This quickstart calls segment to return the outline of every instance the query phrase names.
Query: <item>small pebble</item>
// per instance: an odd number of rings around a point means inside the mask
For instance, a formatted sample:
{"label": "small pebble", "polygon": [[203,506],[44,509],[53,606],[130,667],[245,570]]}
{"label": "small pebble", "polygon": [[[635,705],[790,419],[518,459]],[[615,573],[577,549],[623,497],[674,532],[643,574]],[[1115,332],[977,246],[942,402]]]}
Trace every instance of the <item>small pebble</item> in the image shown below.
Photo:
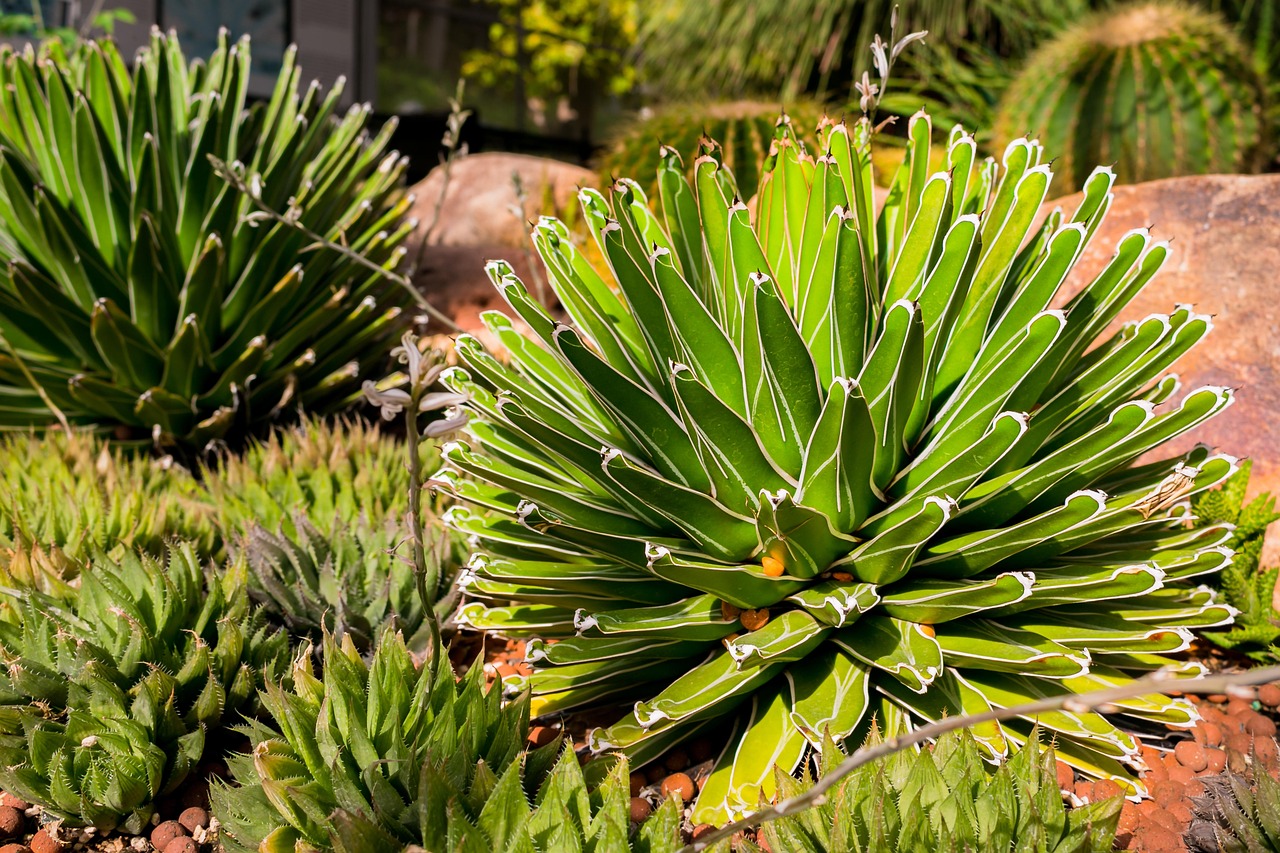
{"label": "small pebble", "polygon": [[170,820],[161,823],[152,830],[150,837],[152,845],[158,850],[164,850],[173,839],[187,835],[187,830],[178,821]]}
{"label": "small pebble", "polygon": [[206,826],[209,820],[208,812],[204,808],[196,807],[191,807],[184,810],[178,817],[178,823],[182,825],[188,832],[193,832],[198,828]]}
{"label": "small pebble", "polygon": [[645,774],[639,771],[631,772],[629,777],[630,793],[631,797],[638,797],[643,789],[648,783]]}
{"label": "small pebble", "polygon": [[1277,733],[1277,728],[1275,723],[1270,718],[1258,713],[1254,713],[1244,721],[1244,730],[1250,734],[1256,736],[1274,737]]}
{"label": "small pebble", "polygon": [[693,829],[692,834],[692,839],[697,839],[715,830],[715,826],[708,824],[700,824]]}
{"label": "small pebble", "polygon": [[663,762],[665,767],[672,772],[681,771],[689,767],[690,763],[688,755],[681,749],[675,749],[668,753]]}
{"label": "small pebble", "polygon": [[1154,784],[1151,788],[1152,799],[1156,805],[1162,808],[1180,800],[1183,796],[1184,788],[1183,784],[1170,780],[1165,780]]}
{"label": "small pebble", "polygon": [[1141,829],[1135,835],[1135,849],[1147,851],[1172,851],[1185,849],[1182,845],[1179,833],[1161,826],[1148,826]]}
{"label": "small pebble", "polygon": [[23,844],[15,843],[7,843],[0,847],[0,853],[30,853],[30,848]]}
{"label": "small pebble", "polygon": [[748,631],[756,631],[762,629],[769,622],[770,614],[768,608],[758,608],[760,609],[747,610],[743,611],[739,617],[742,624]]}
{"label": "small pebble", "polygon": [[1247,754],[1252,750],[1253,744],[1253,740],[1251,736],[1246,733],[1239,731],[1229,731],[1223,740],[1226,748],[1243,754]]}
{"label": "small pebble", "polygon": [[1223,732],[1221,727],[1214,723],[1208,722],[1204,722],[1195,730],[1202,733],[1206,745],[1215,747],[1221,745],[1223,738]]}
{"label": "small pebble", "polygon": [[646,773],[649,784],[658,784],[667,776],[667,772],[665,768],[659,764],[653,764],[647,768]]}
{"label": "small pebble", "polygon": [[162,849],[162,853],[199,853],[199,849],[194,840],[189,837],[183,836],[174,839]]}
{"label": "small pebble", "polygon": [[1207,762],[1206,772],[1213,774],[1221,773],[1226,768],[1226,755],[1221,749],[1211,748],[1205,750]]}
{"label": "small pebble", "polygon": [[22,832],[25,822],[23,812],[12,806],[0,806],[0,838],[10,838],[18,835]]}
{"label": "small pebble", "polygon": [[557,737],[558,733],[552,728],[547,726],[535,725],[530,728],[527,739],[529,744],[535,748],[544,746],[554,741]]}
{"label": "small pebble", "polygon": [[1258,699],[1262,704],[1272,708],[1276,708],[1280,707],[1280,684],[1273,683],[1261,685],[1258,689],[1257,693]]}
{"label": "small pebble", "polygon": [[1224,704],[1228,701],[1228,697],[1224,694],[1218,693],[1216,694],[1208,694],[1205,698],[1206,701],[1217,704]]}
{"label": "small pebble", "polygon": [[1168,770],[1168,781],[1184,786],[1191,782],[1195,777],[1195,772],[1188,767],[1178,764]]}
{"label": "small pebble", "polygon": [[31,840],[29,845],[33,853],[61,853],[67,848],[66,844],[59,839],[46,827],[38,831]]}
{"label": "small pebble", "polygon": [[1092,782],[1088,780],[1082,780],[1075,783],[1073,789],[1073,793],[1082,801],[1087,802],[1091,802],[1092,788]]}
{"label": "small pebble", "polygon": [[646,799],[634,795],[630,800],[630,820],[635,823],[640,823],[647,819],[650,815],[652,811],[652,807]]}
{"label": "small pebble", "polygon": [[1097,801],[1109,799],[1122,795],[1124,791],[1119,784],[1109,779],[1102,779],[1094,782],[1092,788],[1092,801]]}
{"label": "small pebble", "polygon": [[1166,807],[1155,810],[1150,816],[1150,820],[1153,826],[1161,827],[1176,832],[1181,832],[1182,827],[1176,817]]}
{"label": "small pebble", "polygon": [[686,773],[675,773],[668,776],[662,781],[660,790],[664,797],[679,795],[682,802],[690,802],[696,793],[695,787],[691,778]]}
{"label": "small pebble", "polygon": [[0,806],[10,806],[24,813],[32,807],[30,803],[14,795],[7,792],[0,792]]}
{"label": "small pebble", "polygon": [[1056,769],[1057,783],[1060,790],[1069,791],[1074,789],[1074,769],[1061,760],[1056,760]]}
{"label": "small pebble", "polygon": [[1280,757],[1280,750],[1275,739],[1271,737],[1259,737],[1254,739],[1254,755],[1257,761],[1264,766],[1273,766]]}
{"label": "small pebble", "polygon": [[1136,804],[1127,800],[1122,806],[1120,815],[1117,827],[1117,831],[1123,833],[1131,833],[1139,824],[1140,814]]}
{"label": "small pebble", "polygon": [[1193,741],[1181,741],[1175,747],[1174,753],[1180,763],[1194,772],[1199,772],[1206,769],[1208,763],[1203,746]]}
{"label": "small pebble", "polygon": [[1245,717],[1254,711],[1252,702],[1244,699],[1232,699],[1227,703],[1226,713],[1230,718],[1235,718],[1237,722],[1243,722]]}

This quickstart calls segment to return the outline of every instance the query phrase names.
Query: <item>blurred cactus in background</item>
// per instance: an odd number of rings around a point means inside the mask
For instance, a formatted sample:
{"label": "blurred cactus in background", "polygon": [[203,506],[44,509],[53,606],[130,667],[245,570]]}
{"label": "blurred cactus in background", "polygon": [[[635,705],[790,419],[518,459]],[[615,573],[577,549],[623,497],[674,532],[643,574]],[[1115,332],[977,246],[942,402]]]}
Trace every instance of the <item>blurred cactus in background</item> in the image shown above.
{"label": "blurred cactus in background", "polygon": [[1265,157],[1264,84],[1242,43],[1221,17],[1177,2],[1146,2],[1096,14],[1041,46],[1003,96],[996,124],[998,145],[1031,132],[1060,157],[1055,165],[1061,193],[1079,189],[1096,163],[1113,163],[1119,182],[1135,182],[1188,174],[1260,171]]}

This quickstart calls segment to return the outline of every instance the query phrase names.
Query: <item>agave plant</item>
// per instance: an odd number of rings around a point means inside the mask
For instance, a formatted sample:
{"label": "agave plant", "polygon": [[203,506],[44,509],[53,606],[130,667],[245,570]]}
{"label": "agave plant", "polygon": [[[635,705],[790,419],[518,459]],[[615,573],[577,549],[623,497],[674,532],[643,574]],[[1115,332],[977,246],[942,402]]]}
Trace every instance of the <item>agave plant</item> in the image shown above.
{"label": "agave plant", "polygon": [[[251,722],[244,728],[253,750],[228,762],[239,788],[216,783],[211,799],[230,849],[271,850],[335,849],[355,853],[403,850],[407,844],[419,844],[430,850],[472,850],[479,839],[472,821],[511,813],[514,792],[522,802],[521,768],[534,785],[552,767],[558,743],[522,755],[528,731],[528,700],[501,705],[498,689],[484,690],[482,668],[476,665],[457,683],[446,665],[436,677],[431,666],[417,667],[399,634],[384,631],[370,662],[363,659],[350,638],[324,637],[322,677],[313,675],[311,649],[303,649],[294,662],[292,690],[269,683],[262,700],[275,725]],[[547,825],[560,824],[565,812],[548,808]],[[503,850],[500,836],[488,839]],[[538,845],[537,849],[570,849]]]}
{"label": "agave plant", "polygon": [[[931,749],[898,751],[843,778],[821,804],[762,826],[761,835],[770,850],[794,853],[822,853],[826,851],[945,850],[1020,850],[1047,853],[1093,853],[1112,849],[1123,798],[1102,800],[1067,810],[1057,783],[1054,750],[1042,748],[1036,737],[992,773],[973,734],[963,730],[940,737]],[[788,798],[803,794],[813,783],[808,770],[800,781],[778,771],[778,791]],[[822,754],[830,762],[841,757],[833,742]]]}
{"label": "agave plant", "polygon": [[[299,91],[301,72],[289,50],[270,100],[249,105],[250,58],[248,40],[220,46],[208,60],[188,64],[175,38],[157,32],[130,68],[110,42],[84,44],[69,55],[57,44],[0,55],[0,256],[8,266],[0,280],[0,385],[5,399],[0,426],[48,425],[59,412],[69,422],[101,424],[194,449],[297,408],[325,412],[355,397],[363,369],[393,326],[407,295],[368,267],[396,265],[413,224],[399,221],[413,200],[396,192],[405,161],[385,149],[393,124],[368,138],[370,106],[359,106],[338,117],[341,89]],[[350,251],[322,248],[294,225],[261,218],[255,200]],[[216,171],[215,160],[239,173],[245,194]]]}
{"label": "agave plant", "polygon": [[5,711],[0,729],[0,785],[69,822],[108,830],[120,825],[139,833],[150,818],[154,798],[175,788],[202,755],[206,729],[219,725],[236,711],[252,709],[264,678],[280,678],[288,664],[288,637],[267,629],[258,614],[250,611],[243,566],[209,582],[191,545],[174,545],[165,562],[131,553],[117,562],[100,557],[82,571],[78,597],[65,603],[31,590],[6,590],[18,600],[16,622],[0,622],[0,703]]}
{"label": "agave plant", "polygon": [[[1048,307],[1111,203],[1111,170],[1095,171],[1076,210],[1036,223],[1052,174],[1036,141],[1016,140],[999,163],[978,160],[973,139],[958,128],[949,135],[946,172],[927,174],[931,124],[923,113],[910,121],[908,153],[879,215],[873,215],[870,122],[826,124],[816,160],[783,127],[767,164],[754,219],[716,160],[699,158],[692,183],[671,150],[659,175],[660,217],[634,182],[619,180],[610,199],[587,189],[580,196],[619,289],[582,261],[558,222],[541,220],[533,236],[571,325],[556,323],[500,261],[488,270],[528,333],[494,312],[485,318],[511,357],[504,363],[464,335],[446,385],[470,397],[472,444],[451,443],[434,482],[460,500],[446,520],[476,541],[460,622],[530,638],[531,689],[535,715],[630,700],[631,711],[589,737],[592,750],[621,751],[642,765],[687,736],[714,729],[728,738],[693,812],[695,822],[721,823],[775,794],[774,765],[790,771],[829,734],[838,742],[858,729],[877,693],[918,721],[1120,684],[1154,668],[1197,669],[1165,657],[1188,646],[1191,628],[1229,623],[1235,611],[1189,579],[1216,572],[1231,560],[1224,526],[1188,531],[1184,498],[1223,480],[1236,464],[1205,449],[1136,466],[1133,461],[1223,410],[1233,399],[1229,388],[1201,387],[1173,403],[1178,381],[1164,371],[1210,329],[1210,319],[1183,306],[1098,337],[1165,261],[1169,247],[1140,229],[1124,236],[1106,268],[1060,310]],[[1151,695],[1118,703],[1113,714],[1046,712],[1037,723],[1057,737],[1059,759],[1136,792],[1137,740],[1123,728],[1125,716],[1185,726],[1197,717],[1187,701]],[[980,746],[995,760],[1030,738],[1035,719],[979,727]]]}
{"label": "agave plant", "polygon": [[42,587],[47,592],[71,593],[64,583],[78,573],[80,564],[101,550],[119,556],[134,548],[161,555],[167,539],[176,536],[194,544],[202,555],[213,549],[214,534],[210,510],[194,477],[169,459],[157,460],[124,452],[91,435],[56,433],[43,436],[13,435],[0,438],[0,584]]}

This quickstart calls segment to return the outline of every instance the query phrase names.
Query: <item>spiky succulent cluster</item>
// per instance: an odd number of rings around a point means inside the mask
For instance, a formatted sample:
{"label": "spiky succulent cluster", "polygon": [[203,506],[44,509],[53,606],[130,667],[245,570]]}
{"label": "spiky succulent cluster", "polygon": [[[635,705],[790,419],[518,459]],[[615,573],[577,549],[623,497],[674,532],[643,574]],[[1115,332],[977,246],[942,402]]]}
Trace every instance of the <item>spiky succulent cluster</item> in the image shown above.
{"label": "spiky succulent cluster", "polygon": [[[355,420],[331,424],[312,420],[293,428],[275,431],[263,441],[251,443],[242,454],[228,455],[204,471],[204,482],[228,550],[248,561],[251,594],[270,616],[293,632],[319,641],[322,627],[341,636],[349,634],[364,651],[387,625],[403,631],[416,651],[425,647],[424,616],[416,588],[408,541],[409,478],[406,441]],[[432,505],[424,506],[425,557],[433,562],[446,591],[462,560],[459,543],[439,522]],[[419,446],[424,467],[435,465],[439,458],[433,441]]]}
{"label": "spiky succulent cluster", "polygon": [[[305,648],[294,661],[292,690],[269,684],[262,698],[274,724],[250,723],[245,729],[253,745],[251,753],[233,758],[229,764],[239,787],[215,786],[213,805],[234,845],[263,850],[336,849],[346,851],[398,851],[415,842],[430,850],[473,849],[479,839],[472,821],[495,809],[507,815],[512,785],[521,794],[521,764],[533,781],[546,774],[556,756],[556,744],[522,756],[528,729],[528,701],[501,705],[498,689],[485,690],[482,667],[476,666],[456,684],[446,659],[436,673],[430,663],[418,668],[401,638],[390,631],[384,633],[370,662],[363,659],[349,638],[340,642],[326,635],[321,678],[313,675],[311,650]],[[547,823],[559,823],[565,812],[548,808]],[[499,849],[507,849],[495,838],[489,839]]]}
{"label": "spiky succulent cluster", "polygon": [[[1187,529],[1184,497],[1222,481],[1236,465],[1204,449],[1134,467],[1134,460],[1225,409],[1233,394],[1213,386],[1173,399],[1179,382],[1165,370],[1210,329],[1210,319],[1184,307],[1103,333],[1169,255],[1144,229],[1126,233],[1106,267],[1061,309],[1049,307],[1110,204],[1113,173],[1096,170],[1077,209],[1037,224],[1052,174],[1038,143],[1020,138],[998,163],[978,160],[973,139],[958,128],[949,135],[947,171],[929,175],[930,121],[922,114],[910,122],[908,155],[878,216],[873,213],[869,123],[824,125],[816,159],[783,127],[764,171],[754,217],[714,157],[699,158],[692,181],[670,150],[659,174],[661,218],[632,181],[580,196],[619,289],[581,259],[556,221],[540,221],[533,237],[572,326],[553,321],[503,263],[489,268],[508,303],[531,331],[523,336],[501,315],[486,318],[511,358],[499,360],[466,335],[456,342],[461,365],[444,382],[470,398],[472,444],[452,443],[434,482],[460,500],[447,519],[480,546],[462,583],[473,598],[459,618],[479,628],[528,637],[535,714],[629,700],[632,710],[589,738],[595,751],[621,750],[641,765],[698,730],[724,732],[728,741],[694,809],[694,821],[720,823],[775,793],[774,766],[794,770],[808,749],[851,736],[869,716],[872,695],[882,695],[919,721],[1121,683],[1174,662],[1164,655],[1187,648],[1192,627],[1226,624],[1235,612],[1193,581],[1230,561],[1226,528]],[[1185,726],[1197,717],[1188,701],[1153,695],[1117,703],[1115,714],[1043,713],[1037,722],[1057,738],[1060,760],[1136,790],[1137,741],[1122,728],[1124,716]],[[1019,719],[975,730],[988,757],[999,758],[1030,737],[1035,720]]]}
{"label": "spiky succulent cluster", "polygon": [[1280,576],[1280,567],[1261,565],[1267,528],[1280,517],[1273,497],[1267,492],[1246,501],[1252,464],[1252,460],[1245,460],[1237,472],[1221,488],[1201,495],[1193,504],[1194,513],[1201,523],[1230,525],[1233,530],[1229,544],[1235,553],[1234,561],[1221,574],[1219,585],[1227,601],[1239,611],[1234,625],[1227,631],[1205,632],[1208,638],[1224,648],[1235,648],[1262,662],[1280,661],[1280,613],[1274,605],[1274,595]]}
{"label": "spiky succulent cluster", "polygon": [[[420,651],[429,644],[425,616],[417,590],[415,571],[405,546],[407,530],[403,525],[389,524],[378,527],[361,523],[340,527],[327,537],[303,516],[294,523],[296,533],[291,536],[255,527],[236,545],[251,570],[252,594],[272,619],[286,626],[292,635],[318,640],[325,630],[340,637],[350,636],[357,647],[367,651],[386,627],[402,631],[410,647]],[[451,537],[436,524],[429,527],[433,535],[425,550],[426,559],[436,562],[436,577],[452,577],[448,564],[454,564]]]}
{"label": "spiky succulent cluster", "polygon": [[1259,768],[1251,781],[1232,772],[1205,780],[1206,793],[1195,800],[1194,817],[1185,836],[1188,850],[1194,853],[1273,853],[1280,850],[1280,782]]}
{"label": "spiky succulent cluster", "polygon": [[1245,47],[1219,15],[1175,0],[1154,0],[1099,12],[1057,36],[1032,56],[1001,99],[995,132],[1000,145],[1025,133],[1036,133],[1054,155],[1060,190],[1070,191],[1083,186],[1096,163],[1112,163],[1121,182],[1135,182],[1179,175],[1259,170],[1266,160],[1268,133],[1263,108],[1265,86]]}
{"label": "spiky succulent cluster", "polygon": [[[303,514],[316,529],[326,535],[355,522],[401,521],[408,510],[409,480],[404,442],[376,427],[354,420],[331,423],[311,419],[295,427],[274,431],[263,440],[251,442],[242,453],[225,455],[203,473],[220,525],[230,539],[257,526],[291,535],[298,533],[294,521]],[[431,465],[437,452],[431,445],[423,445],[424,464]]]}
{"label": "spiky succulent cluster", "polygon": [[254,704],[264,679],[279,679],[288,666],[288,641],[284,634],[269,631],[249,606],[243,570],[231,569],[209,582],[191,545],[174,545],[164,562],[131,553],[116,562],[100,556],[82,572],[77,597],[63,602],[32,590],[6,590],[16,601],[16,621],[0,622],[0,706],[0,786],[68,821],[109,830],[119,825],[139,833],[150,817],[154,798],[175,788],[203,753],[206,730]]}
{"label": "spiky succulent cluster", "polygon": [[167,539],[175,536],[196,544],[201,554],[211,551],[215,537],[209,508],[195,479],[184,469],[165,461],[123,452],[90,435],[51,433],[41,439],[29,434],[0,437],[0,581],[5,585],[41,586],[46,592],[70,593],[62,582],[77,575],[80,564],[100,550],[119,555],[134,548],[160,555]]}
{"label": "spiky succulent cluster", "polygon": [[[0,426],[47,426],[59,410],[69,421],[107,424],[196,450],[238,428],[252,428],[293,409],[331,410],[355,397],[361,373],[394,327],[406,294],[357,260],[356,252],[374,266],[395,266],[412,224],[400,221],[412,199],[397,196],[404,161],[386,149],[393,122],[369,139],[367,104],[338,115],[341,90],[300,89],[301,72],[288,51],[271,99],[251,105],[246,97],[251,69],[248,41],[221,44],[208,60],[188,63],[174,36],[157,33],[132,64],[109,42],[82,44],[69,57],[57,43],[0,56],[0,255],[8,265],[0,279],[0,384],[5,400]],[[354,252],[345,254],[319,246],[296,226],[265,218],[250,197],[216,172],[215,161],[230,164],[261,203]]]}
{"label": "spiky succulent cluster", "polygon": [[814,102],[801,100],[786,105],[785,113],[777,102],[741,101],[704,103],[679,103],[657,107],[650,114],[627,125],[602,156],[598,170],[604,187],[620,176],[634,176],[647,182],[658,172],[664,147],[669,147],[690,160],[705,152],[705,145],[718,146],[717,155],[726,170],[734,175],[739,187],[754,188],[759,180],[761,165],[767,157],[779,123],[790,122],[799,133],[808,134],[822,115],[822,108]]}
{"label": "spiky succulent cluster", "polygon": [[[1103,800],[1066,810],[1056,777],[1054,750],[1042,748],[1036,737],[992,773],[975,738],[964,730],[943,735],[930,749],[898,751],[843,778],[822,802],[801,812],[764,825],[760,831],[770,850],[794,853],[825,853],[836,849],[853,853],[896,850],[1020,850],[1044,853],[1095,853],[1112,849],[1122,798]],[[779,794],[788,799],[812,787],[812,774],[807,771],[800,781],[778,771]],[[833,744],[824,753],[824,776],[842,756]]]}

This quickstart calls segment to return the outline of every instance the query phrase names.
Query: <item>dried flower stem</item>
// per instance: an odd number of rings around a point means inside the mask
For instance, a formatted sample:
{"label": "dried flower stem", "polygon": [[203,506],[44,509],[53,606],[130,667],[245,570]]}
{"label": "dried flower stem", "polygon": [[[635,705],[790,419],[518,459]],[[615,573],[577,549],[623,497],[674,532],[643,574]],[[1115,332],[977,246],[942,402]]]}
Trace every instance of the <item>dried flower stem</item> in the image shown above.
{"label": "dried flower stem", "polygon": [[418,427],[419,404],[426,389],[415,382],[410,391],[411,402],[405,409],[410,480],[409,487],[409,509],[412,557],[418,593],[429,628],[430,637],[432,678],[438,677],[442,643],[440,622],[437,616],[433,594],[439,584],[438,574],[426,558],[424,542],[425,529],[422,511],[422,493],[424,485],[421,456],[421,432]]}
{"label": "dried flower stem", "polygon": [[697,853],[743,830],[769,822],[824,802],[826,792],[843,778],[864,765],[914,745],[935,739],[948,732],[988,722],[1023,717],[1064,709],[1076,712],[1099,709],[1117,701],[1172,689],[1185,693],[1231,693],[1235,688],[1280,680],[1280,665],[1232,673],[1178,679],[1166,673],[1157,672],[1129,684],[1087,693],[1061,695],[969,716],[948,717],[872,746],[857,750],[806,791],[704,835],[681,849],[680,853]]}
{"label": "dried flower stem", "polygon": [[420,265],[430,237],[438,225],[452,175],[452,167],[456,159],[467,155],[467,147],[461,143],[461,130],[472,112],[463,108],[462,104],[465,91],[465,79],[459,79],[454,97],[449,99],[450,109],[441,143],[445,153],[440,157],[440,165],[442,169],[442,184],[434,205],[432,218],[423,231],[417,258],[414,265],[415,269]]}

